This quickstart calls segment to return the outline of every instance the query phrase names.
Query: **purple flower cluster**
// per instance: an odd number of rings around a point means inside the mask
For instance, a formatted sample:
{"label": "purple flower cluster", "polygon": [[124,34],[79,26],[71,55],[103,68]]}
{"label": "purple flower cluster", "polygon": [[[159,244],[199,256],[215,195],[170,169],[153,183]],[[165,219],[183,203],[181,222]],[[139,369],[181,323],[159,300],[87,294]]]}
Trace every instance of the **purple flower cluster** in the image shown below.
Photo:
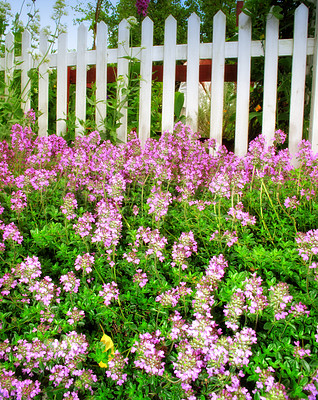
{"label": "purple flower cluster", "polygon": [[209,191],[210,189],[211,193],[216,195],[222,197],[230,198],[231,194],[230,180],[229,180],[228,174],[219,172],[215,174],[214,178],[211,182],[209,186]]}
{"label": "purple flower cluster", "polygon": [[197,253],[197,243],[194,238],[193,232],[191,231],[188,233],[183,232],[180,237],[178,241],[174,243],[172,252],[172,256],[173,262],[170,264],[173,266],[180,266],[184,271],[188,266],[186,260],[188,258],[192,255],[193,252]]}
{"label": "purple flower cluster", "polygon": [[279,144],[283,144],[285,141],[287,137],[287,134],[286,134],[281,130],[280,129],[276,131],[273,139],[274,143]]}
{"label": "purple flower cluster", "polygon": [[[8,361],[8,353],[13,360],[15,367],[21,367],[23,373],[33,377],[36,372],[43,372],[43,368],[50,373],[48,376],[54,387],[61,387],[67,389],[73,386],[78,389],[83,390],[90,390],[93,394],[91,385],[98,380],[91,370],[79,369],[80,364],[86,360],[88,352],[88,344],[85,335],[72,331],[59,341],[51,339],[45,343],[35,337],[31,342],[24,339],[20,339],[13,345],[7,340],[0,344],[0,358]],[[0,375],[0,388],[1,394],[8,398],[27,399],[31,399],[40,393],[40,383],[36,380],[27,380],[21,381],[17,379],[12,371],[8,371],[3,369]]]}
{"label": "purple flower cluster", "polygon": [[212,240],[218,240],[221,242],[225,242],[228,247],[230,247],[238,241],[238,239],[236,231],[231,232],[228,230],[224,231],[222,235],[217,229],[211,236],[210,238],[210,242]]}
{"label": "purple flower cluster", "polygon": [[267,297],[263,293],[263,289],[261,285],[262,283],[262,278],[257,276],[255,272],[252,276],[244,281],[243,284],[245,284],[244,289],[244,293],[247,305],[245,306],[245,310],[252,314],[258,313],[264,309],[268,304]]}
{"label": "purple flower cluster", "polygon": [[30,379],[20,380],[16,377],[14,372],[9,370],[2,369],[0,376],[0,394],[2,399],[14,399],[12,398],[30,400],[37,396],[41,391],[40,387],[40,383],[38,380],[34,381]]}
{"label": "purple flower cluster", "polygon": [[32,149],[32,143],[31,141],[34,135],[31,128],[27,127],[23,128],[20,124],[16,124],[12,126],[11,131],[11,143],[12,149],[16,152],[25,152],[26,154],[30,154]]}
{"label": "purple flower cluster", "polygon": [[254,394],[258,393],[265,396],[262,397],[265,398],[279,399],[284,400],[284,399],[288,400],[289,398],[287,395],[286,390],[283,384],[276,382],[273,374],[275,371],[271,366],[266,369],[260,369],[258,366],[255,371],[255,372],[259,374],[259,379],[256,383],[256,388],[253,392]]}
{"label": "purple flower cluster", "polygon": [[92,242],[103,242],[105,248],[109,249],[112,247],[116,247],[119,241],[121,233],[122,225],[122,217],[117,208],[110,200],[105,200],[103,199],[98,202],[96,206],[97,216],[96,229],[92,238]]}
{"label": "purple flower cluster", "polygon": [[164,372],[164,368],[165,362],[162,361],[165,355],[163,350],[160,349],[160,344],[164,341],[164,337],[161,337],[161,333],[158,329],[157,331],[151,334],[147,333],[139,335],[139,342],[135,342],[131,349],[131,353],[136,353],[136,359],[134,363],[137,367],[146,371],[150,375],[155,375],[162,376]]}
{"label": "purple flower cluster", "polygon": [[85,314],[83,310],[78,310],[77,307],[72,308],[74,309],[68,311],[66,315],[69,317],[68,322],[71,325],[76,324],[80,321],[85,317]]}
{"label": "purple flower cluster", "polygon": [[0,230],[3,230],[3,241],[7,240],[11,240],[18,243],[19,244],[21,244],[23,240],[23,237],[19,231],[16,225],[12,222],[7,225],[3,224],[1,220],[0,221]]}
{"label": "purple flower cluster", "polygon": [[137,12],[140,16],[142,14],[144,17],[147,16],[147,11],[150,1],[151,0],[137,0],[136,3]]}
{"label": "purple flower cluster", "polygon": [[173,314],[169,316],[169,321],[173,322],[172,323],[172,327],[171,330],[168,335],[169,339],[174,340],[178,339],[181,340],[185,339],[187,335],[188,324],[186,324],[185,320],[184,320],[179,312],[175,310]]}
{"label": "purple flower cluster", "polygon": [[232,296],[230,302],[225,306],[223,311],[226,318],[225,323],[226,326],[234,331],[237,331],[239,327],[239,320],[241,315],[243,314],[245,306],[245,297],[243,292],[241,289],[237,289]]}
{"label": "purple flower cluster", "polygon": [[110,305],[112,299],[117,300],[118,300],[119,295],[119,291],[115,282],[111,282],[113,283],[103,284],[103,290],[101,291],[99,291],[99,296],[103,297],[104,303],[106,306]]}
{"label": "purple flower cluster", "polygon": [[134,283],[138,283],[141,288],[145,286],[148,281],[146,273],[143,273],[141,269],[137,269],[136,272],[136,273],[133,277],[133,281]]}
{"label": "purple flower cluster", "polygon": [[124,194],[126,187],[126,181],[124,177],[121,173],[118,172],[110,177],[108,185],[106,185],[106,189],[108,196],[118,203],[121,203],[124,198]]}
{"label": "purple flower cluster", "polygon": [[172,203],[172,196],[170,192],[164,192],[159,188],[155,186],[151,189],[151,194],[149,198],[147,200],[147,204],[150,206],[148,214],[154,214],[156,222],[157,221],[158,221],[164,216],[167,214],[169,205],[170,204]]}
{"label": "purple flower cluster", "polygon": [[296,358],[301,359],[305,357],[307,357],[311,356],[311,351],[309,349],[305,349],[300,346],[300,342],[299,341],[295,341],[294,344],[295,344],[293,356]]}
{"label": "purple flower cluster", "polygon": [[27,198],[25,194],[20,190],[16,191],[13,191],[11,197],[11,209],[16,211],[19,215],[21,213],[23,209],[27,206]]}
{"label": "purple flower cluster", "polygon": [[15,278],[14,274],[9,273],[5,273],[1,279],[0,277],[0,288],[2,288],[1,293],[2,296],[5,296],[10,294],[11,289],[14,289],[17,285],[18,281]]}
{"label": "purple flower cluster", "polygon": [[31,109],[27,111],[26,111],[24,115],[25,115],[25,120],[26,124],[34,124],[36,120],[36,116],[34,111],[35,110]]}
{"label": "purple flower cluster", "polygon": [[[224,389],[222,390],[221,394],[212,393],[210,398],[213,400],[224,400],[222,399],[230,400],[230,399],[234,400],[241,399],[248,400],[252,400],[252,396],[251,396],[246,388],[241,386],[239,377],[235,375],[232,375],[230,384],[226,384]],[[241,375],[238,376],[242,376],[242,373]]]}
{"label": "purple flower cluster", "polygon": [[81,238],[85,237],[90,235],[92,229],[92,225],[95,221],[95,219],[93,215],[89,212],[85,212],[82,216],[78,218],[77,224],[73,224],[73,228],[75,231],[75,233],[81,236]]}
{"label": "purple flower cluster", "polygon": [[160,302],[161,305],[167,307],[175,307],[177,304],[180,297],[180,296],[177,290],[175,289],[171,289],[157,296],[155,300],[158,302]]}
{"label": "purple flower cluster", "polygon": [[162,251],[167,243],[167,239],[163,236],[160,236],[160,233],[158,229],[152,230],[148,228],[141,227],[139,227],[137,232],[136,239],[132,252],[140,246],[142,242],[146,244],[149,248],[145,251],[146,256],[154,254],[161,262],[165,259],[164,258]]}
{"label": "purple flower cluster", "polygon": [[106,375],[114,381],[116,381],[117,385],[122,385],[127,379],[127,374],[122,372],[126,364],[128,364],[128,358],[124,358],[119,351],[116,350],[110,361],[108,361],[108,367],[106,371]]}
{"label": "purple flower cluster", "polygon": [[285,319],[288,314],[286,310],[287,304],[291,302],[293,298],[289,293],[289,289],[287,284],[282,282],[281,282],[276,285],[269,288],[270,293],[269,296],[269,306],[273,309],[275,318],[276,320]]}
{"label": "purple flower cluster", "polygon": [[94,264],[95,260],[94,261],[94,256],[88,253],[87,253],[83,255],[84,256],[78,255],[75,261],[75,270],[82,270],[84,274],[89,274],[91,271],[92,273],[92,268]]}
{"label": "purple flower cluster", "polygon": [[60,278],[60,282],[62,283],[63,287],[63,289],[67,292],[77,293],[80,285],[80,279],[76,279],[76,277],[73,271],[70,272],[69,271],[66,275],[62,275]]}
{"label": "purple flower cluster", "polygon": [[285,207],[288,208],[296,209],[299,204],[300,204],[299,201],[298,201],[296,196],[295,195],[291,197],[287,197],[284,202]]}
{"label": "purple flower cluster", "polygon": [[65,214],[67,219],[70,220],[75,218],[76,216],[75,212],[74,214],[74,209],[77,209],[77,201],[75,198],[75,197],[74,193],[67,193],[65,197],[63,199],[63,205],[61,206],[61,210],[63,214]]}
{"label": "purple flower cluster", "polygon": [[318,391],[318,368],[313,375],[310,382],[304,387],[304,390],[309,391],[310,393],[308,396],[308,400],[315,400],[317,399]]}
{"label": "purple flower cluster", "polygon": [[311,230],[306,233],[302,233],[302,232],[297,233],[296,242],[298,245],[298,250],[299,254],[305,262],[307,261],[313,256],[318,254],[318,229],[314,229],[316,230]]}
{"label": "purple flower cluster", "polygon": [[240,221],[243,227],[244,226],[251,225],[255,225],[256,223],[256,219],[254,216],[250,216],[248,212],[244,212],[243,209],[244,207],[242,202],[239,202],[235,207],[231,207],[228,212],[228,215],[232,216],[234,221]]}
{"label": "purple flower cluster", "polygon": [[34,292],[34,296],[36,300],[42,302],[45,306],[49,307],[54,298],[58,303],[60,299],[58,299],[60,292],[61,289],[54,284],[52,280],[49,276],[45,276],[42,280],[37,281],[33,283],[29,286],[29,290],[30,292]]}
{"label": "purple flower cluster", "polygon": [[307,306],[300,302],[296,304],[295,304],[290,307],[289,314],[290,314],[294,317],[292,318],[296,318],[308,315],[309,317],[310,311],[307,310]]}
{"label": "purple flower cluster", "polygon": [[19,263],[17,267],[12,269],[12,273],[14,273],[16,278],[19,278],[19,283],[26,283],[26,284],[30,283],[35,279],[41,276],[41,264],[39,261],[38,257],[34,256],[31,257],[27,256],[24,262]]}
{"label": "purple flower cluster", "polygon": [[213,291],[217,289],[219,281],[223,278],[225,272],[225,268],[228,266],[227,262],[222,254],[218,256],[214,256],[210,259],[209,265],[206,269],[205,273],[197,284],[196,286],[196,290],[192,304],[194,311],[197,313],[210,315],[210,310],[214,303]]}
{"label": "purple flower cluster", "polygon": [[193,348],[186,338],[185,340],[181,341],[177,347],[178,352],[177,359],[173,364],[174,372],[178,378],[185,382],[194,381],[197,379],[204,365],[200,355],[200,351]]}

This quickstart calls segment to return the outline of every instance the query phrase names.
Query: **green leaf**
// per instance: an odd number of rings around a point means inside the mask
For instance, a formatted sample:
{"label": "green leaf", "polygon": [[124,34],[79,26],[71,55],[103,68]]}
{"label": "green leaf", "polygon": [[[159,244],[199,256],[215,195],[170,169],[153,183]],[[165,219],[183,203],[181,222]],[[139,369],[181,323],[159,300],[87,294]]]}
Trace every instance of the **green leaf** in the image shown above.
{"label": "green leaf", "polygon": [[176,92],[175,95],[175,101],[174,112],[176,120],[179,120],[184,103],[184,93],[178,92]]}

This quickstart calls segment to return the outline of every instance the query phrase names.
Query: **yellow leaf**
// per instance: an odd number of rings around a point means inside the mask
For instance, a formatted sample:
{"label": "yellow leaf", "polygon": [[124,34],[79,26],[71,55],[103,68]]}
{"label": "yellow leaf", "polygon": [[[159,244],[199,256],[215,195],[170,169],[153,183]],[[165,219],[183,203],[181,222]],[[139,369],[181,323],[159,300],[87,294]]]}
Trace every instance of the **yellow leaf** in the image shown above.
{"label": "yellow leaf", "polygon": [[[109,361],[113,358],[112,356],[114,353],[114,345],[112,339],[104,333],[101,339],[101,341],[104,345],[105,343],[105,348],[104,352],[106,352],[110,349],[111,350],[111,354],[109,356]],[[100,367],[102,368],[106,368],[107,366],[108,365],[101,361],[99,364]]]}

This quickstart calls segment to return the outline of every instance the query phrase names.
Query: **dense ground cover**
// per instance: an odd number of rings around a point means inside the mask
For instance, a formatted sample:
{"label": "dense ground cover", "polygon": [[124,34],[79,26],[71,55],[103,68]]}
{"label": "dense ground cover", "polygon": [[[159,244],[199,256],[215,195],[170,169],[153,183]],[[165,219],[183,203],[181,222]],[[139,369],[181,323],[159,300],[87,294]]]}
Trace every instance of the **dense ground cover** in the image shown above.
{"label": "dense ground cover", "polygon": [[250,144],[248,154],[241,159],[223,149],[214,149],[213,141],[199,142],[199,136],[181,124],[177,124],[173,133],[164,133],[158,141],[150,139],[143,150],[133,133],[127,144],[116,147],[107,141],[101,142],[97,131],[70,144],[60,137],[39,138],[32,134],[30,119],[24,127],[16,125],[12,127],[11,143],[0,143],[1,262],[0,273],[0,389],[2,398],[33,399],[281,399],[316,398],[318,377],[318,331],[317,324],[318,254],[317,201],[318,157],[311,152],[309,143],[302,141],[297,157],[298,167],[293,167],[287,150],[282,147],[284,133],[276,131],[275,146],[267,148],[261,136]]}

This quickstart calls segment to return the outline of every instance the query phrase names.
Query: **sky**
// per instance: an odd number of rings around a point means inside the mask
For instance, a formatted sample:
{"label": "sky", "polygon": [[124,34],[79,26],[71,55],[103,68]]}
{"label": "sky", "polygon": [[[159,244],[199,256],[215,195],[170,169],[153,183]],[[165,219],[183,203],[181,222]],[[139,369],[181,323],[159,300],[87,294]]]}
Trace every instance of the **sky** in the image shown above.
{"label": "sky", "polygon": [[[78,15],[74,12],[70,6],[74,6],[80,3],[84,4],[89,1],[85,0],[80,1],[74,0],[66,0],[67,8],[68,15],[63,17],[61,22],[67,26],[68,36],[68,49],[76,49],[77,29],[78,25],[74,26],[73,21]],[[56,0],[35,0],[35,5],[39,12],[41,24],[41,27],[51,26],[51,31],[54,31],[55,25],[51,18],[53,11],[53,6]],[[20,13],[21,7],[22,6],[21,18],[24,24],[28,21],[27,13],[29,9],[26,4],[32,4],[32,0],[7,0],[11,5],[11,12],[15,15],[16,13]],[[114,4],[118,3],[119,0],[110,0]],[[88,36],[88,43],[92,40],[90,36]],[[97,0],[91,0],[91,3],[93,3]],[[90,23],[85,23],[88,27]]]}

